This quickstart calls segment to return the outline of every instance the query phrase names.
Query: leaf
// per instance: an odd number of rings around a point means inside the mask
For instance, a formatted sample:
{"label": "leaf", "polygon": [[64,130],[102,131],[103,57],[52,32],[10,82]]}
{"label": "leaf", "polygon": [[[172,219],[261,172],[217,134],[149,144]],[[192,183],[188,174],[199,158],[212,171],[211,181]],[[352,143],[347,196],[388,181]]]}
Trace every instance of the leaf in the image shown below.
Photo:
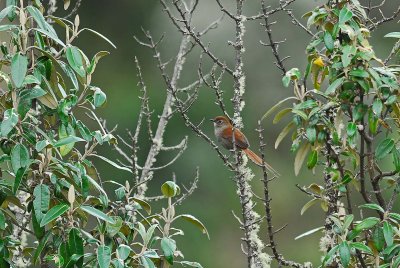
{"label": "leaf", "polygon": [[0,230],[5,230],[6,226],[6,219],[4,214],[0,209]]}
{"label": "leaf", "polygon": [[16,8],[13,6],[7,6],[7,7],[1,10],[0,13],[0,22],[14,9]]}
{"label": "leaf", "polygon": [[101,211],[93,207],[85,205],[80,206],[80,208],[84,211],[99,219],[103,220],[112,224],[114,224],[115,223],[113,219],[112,218]]}
{"label": "leaf", "polygon": [[392,32],[387,34],[383,37],[392,38],[396,38],[400,39],[400,32]]}
{"label": "leaf", "polygon": [[69,208],[70,207],[66,204],[60,204],[53,207],[45,214],[40,223],[40,227],[42,227],[46,225],[58,217],[64,214]]}
{"label": "leaf", "polygon": [[47,232],[45,236],[40,240],[39,244],[36,249],[33,258],[33,264],[36,264],[38,259],[41,254],[41,253],[45,247],[49,238],[52,233],[53,232],[49,232],[51,231]]}
{"label": "leaf", "polygon": [[116,163],[109,159],[100,155],[92,154],[90,155],[93,156],[94,156],[99,158],[113,166],[118,169],[127,171],[131,173],[132,173],[132,170],[126,167],[120,166]]}
{"label": "leaf", "polygon": [[282,110],[276,114],[273,120],[273,124],[275,124],[279,122],[285,115],[289,114],[292,110],[292,108],[286,108]]}
{"label": "leaf", "polygon": [[98,264],[100,268],[108,268],[110,267],[111,257],[111,251],[110,247],[104,245],[100,245],[97,250],[97,258]]}
{"label": "leaf", "polygon": [[383,232],[384,236],[387,246],[391,246],[393,243],[393,227],[386,221],[384,221],[383,226]]}
{"label": "leaf", "polygon": [[343,24],[350,20],[353,16],[353,14],[351,10],[347,9],[347,7],[343,7],[340,12],[339,15],[339,24]]}
{"label": "leaf", "polygon": [[292,121],[287,125],[286,125],[282,131],[280,133],[277,138],[275,142],[275,149],[277,149],[282,140],[286,137],[295,125],[293,121]]}
{"label": "leaf", "polygon": [[39,86],[37,85],[32,88],[26,89],[20,92],[20,99],[26,101],[34,99],[45,95],[48,93]]}
{"label": "leaf", "polygon": [[93,103],[95,107],[101,107],[106,101],[106,95],[100,88],[96,88],[93,95]]}
{"label": "leaf", "polygon": [[392,152],[393,159],[393,163],[395,167],[395,171],[398,172],[400,171],[400,153],[399,149],[395,148],[394,148]]}
{"label": "leaf", "polygon": [[11,64],[11,76],[14,83],[16,87],[20,88],[23,84],[25,76],[26,76],[28,64],[28,60],[26,56],[24,56],[19,53],[16,53],[12,59]]}
{"label": "leaf", "polygon": [[339,254],[341,262],[345,268],[346,268],[349,266],[350,260],[350,248],[347,242],[348,241],[343,241],[339,246]]}
{"label": "leaf", "polygon": [[26,172],[27,168],[28,167],[20,167],[16,173],[14,182],[13,191],[14,195],[16,195],[23,178]]}
{"label": "leaf", "polygon": [[75,89],[79,89],[79,85],[78,80],[72,68],[68,65],[61,61],[59,61],[59,63],[62,68],[64,72],[70,79],[73,84]]}
{"label": "leaf", "polygon": [[201,230],[203,234],[206,234],[209,239],[209,235],[207,230],[203,223],[199,220],[193,216],[188,214],[183,214],[178,216],[177,215],[176,219],[181,218],[182,218],[187,221],[193,224]]}
{"label": "leaf", "polygon": [[1,136],[3,137],[7,137],[7,136],[14,128],[17,124],[19,119],[17,113],[15,113],[15,109],[13,108],[6,110],[4,112],[3,120],[1,124]]}
{"label": "leaf", "polygon": [[354,137],[355,133],[356,135],[357,128],[356,124],[353,122],[349,122],[347,126],[347,135],[350,137]]}
{"label": "leaf", "polygon": [[164,196],[168,198],[173,197],[180,194],[180,188],[175,182],[171,181],[166,181],[161,187],[161,191]]}
{"label": "leaf", "polygon": [[382,101],[378,98],[376,98],[373,103],[373,104],[372,108],[374,113],[376,114],[374,115],[380,116],[381,112],[382,112],[383,106]]}
{"label": "leaf", "polygon": [[354,248],[356,249],[370,254],[373,255],[373,253],[371,249],[367,246],[360,242],[352,242],[348,245],[350,245],[350,248]]}
{"label": "leaf", "polygon": [[99,51],[101,52],[97,52],[93,58],[87,70],[88,73],[91,74],[93,73],[95,69],[98,62],[101,58],[110,54],[108,51]]}
{"label": "leaf", "polygon": [[303,143],[299,149],[296,155],[294,163],[294,167],[295,175],[297,176],[299,173],[305,159],[309,150],[310,150],[311,146],[309,143]]}
{"label": "leaf", "polygon": [[389,213],[389,217],[392,219],[397,220],[395,221],[400,221],[400,214],[396,213]]}
{"label": "leaf", "polygon": [[130,197],[129,199],[134,201],[140,205],[148,214],[151,214],[151,207],[149,203],[141,199],[134,197]]}
{"label": "leaf", "polygon": [[39,97],[38,100],[44,105],[51,109],[56,109],[58,105],[58,103],[50,94],[46,94],[46,95]]}
{"label": "leaf", "polygon": [[319,231],[324,229],[324,226],[320,226],[320,227],[315,228],[295,237],[294,240],[297,240],[304,237],[315,233]]}
{"label": "leaf", "polygon": [[365,204],[358,207],[361,208],[367,208],[379,211],[383,213],[385,212],[383,208],[382,207],[378,205],[373,203],[368,203],[370,204]]}
{"label": "leaf", "polygon": [[83,64],[82,56],[79,50],[74,46],[68,46],[66,50],[66,56],[69,64],[72,68],[79,76],[84,77],[85,77],[86,73]]}
{"label": "leaf", "polygon": [[107,42],[114,48],[116,49],[116,46],[107,38],[103,35],[99,33],[98,32],[93,30],[89,28],[82,28],[84,29],[80,30],[80,32],[86,30],[91,32],[95,34],[100,37]]}
{"label": "leaf", "polygon": [[122,244],[120,245],[119,246],[117,250],[119,258],[119,259],[126,260],[129,256],[130,252],[132,251],[130,247],[126,245]]}
{"label": "leaf", "polygon": [[393,149],[395,146],[394,140],[389,138],[387,138],[379,143],[375,151],[375,157],[379,160],[383,158],[389,154]]}
{"label": "leaf", "polygon": [[343,47],[342,52],[343,53],[341,57],[341,59],[343,63],[343,67],[345,68],[349,66],[351,62],[351,61],[356,53],[357,50],[355,46],[347,45]]}
{"label": "leaf", "polygon": [[[69,232],[68,247],[70,255],[75,254],[79,256],[83,256],[84,255],[84,251],[83,240],[81,236],[80,237],[80,233],[79,229],[75,228],[71,228],[71,230]],[[83,267],[83,258],[78,258],[78,260],[76,262],[76,266],[81,267]]]}
{"label": "leaf", "polygon": [[332,52],[334,49],[334,40],[331,35],[328,31],[325,31],[324,36],[324,42],[326,47],[328,51]]}
{"label": "leaf", "polygon": [[172,239],[167,237],[163,237],[161,241],[161,248],[163,252],[165,258],[169,264],[173,265],[173,261],[174,255],[176,248],[176,242]]}
{"label": "leaf", "polygon": [[152,260],[145,256],[142,256],[141,258],[141,262],[144,268],[156,268],[156,267],[152,261]]}
{"label": "leaf", "polygon": [[315,141],[317,136],[317,133],[315,127],[311,126],[313,127],[308,127],[306,130],[306,134],[307,138],[312,145]]}
{"label": "leaf", "polygon": [[16,172],[22,167],[27,167],[30,163],[29,153],[27,148],[22,144],[18,144],[14,146],[11,152],[11,163],[14,173],[18,173]]}
{"label": "leaf", "polygon": [[320,202],[320,200],[315,198],[311,200],[306,203],[302,208],[300,214],[303,215],[307,209],[314,205],[314,204],[318,204],[316,203]]}
{"label": "leaf", "polygon": [[376,224],[380,222],[381,221],[377,218],[373,217],[369,217],[361,221],[360,223],[356,225],[354,229],[357,231],[367,229],[369,229],[376,225]]}
{"label": "leaf", "polygon": [[297,98],[293,97],[290,97],[286,98],[280,101],[272,107],[265,113],[261,119],[262,120],[264,120],[266,118],[276,110],[285,102],[292,99],[293,100],[297,100]]}
{"label": "leaf", "polygon": [[33,194],[34,198],[33,202],[33,206],[35,215],[38,222],[41,222],[45,212],[47,212],[50,202],[50,191],[48,186],[44,184],[40,184],[35,187]]}
{"label": "leaf", "polygon": [[318,151],[314,150],[313,150],[309,156],[308,159],[307,164],[307,168],[309,169],[313,169],[315,166],[318,160]]}
{"label": "leaf", "polygon": [[185,268],[185,264],[186,265],[197,268],[203,268],[203,267],[200,263],[194,262],[185,261],[181,261],[181,263]]}
{"label": "leaf", "polygon": [[57,147],[61,147],[61,146],[77,142],[84,141],[85,141],[84,139],[74,136],[68,136],[70,137],[63,138],[54,143],[53,146],[57,148]]}
{"label": "leaf", "polygon": [[339,246],[340,245],[337,245],[332,248],[331,249],[324,258],[322,263],[322,267],[324,267],[325,263],[329,263],[332,258],[338,250]]}

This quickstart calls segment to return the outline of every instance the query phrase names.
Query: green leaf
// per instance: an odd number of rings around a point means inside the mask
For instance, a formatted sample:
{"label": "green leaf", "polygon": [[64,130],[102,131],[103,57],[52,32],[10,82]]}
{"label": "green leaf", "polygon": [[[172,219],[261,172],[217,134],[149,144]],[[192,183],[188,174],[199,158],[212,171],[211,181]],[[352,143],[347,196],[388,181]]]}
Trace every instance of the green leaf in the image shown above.
{"label": "green leaf", "polygon": [[53,207],[45,214],[40,223],[40,227],[42,227],[46,225],[57,218],[58,217],[64,214],[69,208],[70,207],[66,204],[60,204]]}
{"label": "green leaf", "polygon": [[400,214],[396,213],[389,213],[389,218],[393,219],[400,222]]}
{"label": "green leaf", "polygon": [[325,92],[328,95],[334,94],[337,88],[342,85],[345,79],[345,77],[344,77],[337,79],[331,83]]}
{"label": "green leaf", "polygon": [[112,224],[114,224],[115,223],[113,219],[112,218],[101,211],[93,207],[85,205],[80,206],[80,208],[84,211],[99,219],[103,220]]}
{"label": "green leaf", "polygon": [[0,22],[12,11],[14,11],[12,10],[16,8],[13,6],[7,6],[7,7],[1,10],[0,13]]}
{"label": "green leaf", "polygon": [[370,204],[365,204],[358,207],[361,208],[367,208],[379,211],[383,213],[385,212],[383,208],[382,207],[378,205],[373,203],[368,203]]}
{"label": "green leaf", "polygon": [[54,29],[46,20],[43,16],[39,9],[33,6],[27,6],[27,9],[29,13],[30,13],[36,22],[39,28],[46,31],[52,35],[49,37],[56,37],[57,39],[57,35]]}
{"label": "green leaf", "polygon": [[378,160],[382,159],[386,156],[392,151],[395,146],[394,140],[389,138],[387,138],[379,143],[375,151],[375,156]]}
{"label": "green leaf", "polygon": [[23,178],[27,170],[27,167],[20,167],[16,173],[14,182],[13,191],[14,195],[16,195]]}
{"label": "green leaf", "polygon": [[130,172],[131,174],[132,172],[132,170],[126,167],[121,166],[109,159],[103,156],[95,154],[90,155],[93,156],[94,156],[99,158],[113,166],[118,169]]}
{"label": "green leaf", "polygon": [[315,142],[317,135],[317,133],[315,127],[311,126],[313,127],[308,127],[306,130],[306,135],[310,143],[313,144]]}
{"label": "green leaf", "polygon": [[72,68],[79,76],[84,77],[86,74],[83,64],[82,56],[79,50],[74,46],[68,46],[66,50],[66,56],[69,64]]}
{"label": "green leaf", "polygon": [[[80,234],[80,233],[79,229],[75,228],[71,228],[69,232],[68,246],[68,250],[71,255],[75,254],[79,256],[83,256],[84,255],[84,251],[83,240]],[[78,267],[83,267],[83,258],[77,258],[75,265]]]}
{"label": "green leaf", "polygon": [[374,113],[376,114],[374,115],[380,116],[381,112],[382,112],[383,106],[382,101],[378,98],[376,98],[373,103],[373,104],[372,108]]}
{"label": "green leaf", "polygon": [[48,186],[44,184],[40,184],[35,187],[33,194],[34,198],[33,202],[33,206],[35,215],[38,222],[41,222],[45,213],[46,213],[49,207],[50,201],[50,191]]}
{"label": "green leaf", "polygon": [[47,92],[43,90],[43,89],[36,85],[35,87],[28,89],[22,90],[20,93],[20,99],[24,101],[26,101],[34,99],[45,95]]}
{"label": "green leaf", "polygon": [[357,128],[356,124],[353,122],[349,122],[347,126],[347,134],[349,137],[353,137],[356,134]]}
{"label": "green leaf", "polygon": [[282,131],[280,133],[277,138],[275,142],[275,148],[276,150],[283,139],[284,139],[295,126],[294,122],[292,121],[287,125],[286,125]]}
{"label": "green leaf", "polygon": [[91,32],[95,34],[107,42],[114,48],[116,49],[116,46],[107,38],[103,35],[94,30],[93,30],[89,28],[84,28],[80,31],[82,31],[86,30]]}
{"label": "green leaf", "polygon": [[14,173],[18,173],[16,172],[22,167],[27,167],[30,163],[32,161],[30,161],[28,149],[22,144],[18,144],[14,146],[11,152],[11,163]]}
{"label": "green leaf", "polygon": [[400,39],[400,32],[393,32],[388,34],[387,34],[383,37],[392,38],[396,38]]}
{"label": "green leaf", "polygon": [[11,64],[11,76],[14,83],[17,88],[20,88],[23,84],[25,76],[26,76],[28,64],[28,60],[26,56],[24,56],[19,53],[16,53],[12,59]]}
{"label": "green leaf", "polygon": [[383,232],[384,236],[387,246],[391,246],[393,243],[393,236],[394,232],[393,231],[393,227],[386,221],[384,221],[383,226]]}
{"label": "green leaf", "polygon": [[194,262],[185,261],[181,261],[181,264],[185,267],[186,265],[189,266],[197,268],[203,268],[203,267],[200,263]]}
{"label": "green leaf", "polygon": [[350,214],[351,215],[346,215],[344,221],[342,229],[344,230],[348,228],[349,228],[349,227],[353,221],[354,219],[354,215]]}
{"label": "green leaf", "polygon": [[178,216],[177,215],[176,219],[181,218],[191,223],[197,227],[201,230],[203,234],[206,234],[209,239],[209,235],[207,230],[203,223],[199,220],[193,216],[188,214],[183,214]]}
{"label": "green leaf", "polygon": [[399,149],[395,148],[394,148],[392,152],[393,159],[393,163],[395,167],[395,171],[398,172],[400,171],[400,153]]}
{"label": "green leaf", "polygon": [[334,40],[331,35],[328,31],[325,31],[324,36],[324,42],[326,47],[328,51],[332,52],[334,49]]}
{"label": "green leaf", "polygon": [[350,20],[353,16],[353,14],[351,10],[347,9],[347,7],[343,7],[340,12],[339,15],[339,24],[343,24]]}
{"label": "green leaf", "polygon": [[315,166],[318,160],[318,151],[314,150],[310,153],[310,154],[308,158],[307,164],[307,168],[309,169],[313,169]]}
{"label": "green leaf", "polygon": [[371,249],[367,246],[360,242],[351,242],[350,245],[350,247],[361,251],[369,254],[373,255],[373,253]]}
{"label": "green leaf", "polygon": [[108,268],[110,267],[111,257],[111,251],[110,247],[104,245],[100,245],[97,250],[97,258],[98,264],[100,268]]}
{"label": "green leaf", "polygon": [[356,225],[354,229],[357,231],[367,229],[369,229],[376,225],[376,224],[380,222],[381,221],[377,218],[373,217],[369,217],[361,221],[360,223]]}
{"label": "green leaf", "polygon": [[0,230],[5,230],[6,226],[6,219],[4,214],[0,209]]}
{"label": "green leaf", "polygon": [[173,197],[180,194],[180,188],[177,184],[172,181],[168,181],[164,183],[163,184],[161,187],[161,191],[164,196],[168,198],[171,197]]}
{"label": "green leaf", "polygon": [[373,230],[372,237],[373,242],[375,247],[378,251],[382,251],[385,245],[385,240],[384,238],[383,229],[378,226],[378,227]]}
{"label": "green leaf", "polygon": [[35,146],[36,151],[39,152],[40,152],[45,148],[50,145],[50,142],[46,140],[40,140],[42,141],[38,141]]}
{"label": "green leaf", "polygon": [[86,141],[84,139],[74,136],[68,136],[70,137],[63,138],[54,143],[53,146],[57,148],[58,147],[59,147],[73,143],[82,141]]}
{"label": "green leaf", "polygon": [[38,259],[46,245],[49,238],[52,233],[53,232],[49,232],[51,231],[47,232],[45,236],[40,240],[39,244],[36,249],[33,258],[33,264],[36,264]]}
{"label": "green leaf", "polygon": [[141,262],[144,268],[156,268],[156,267],[151,259],[145,256],[141,256]]}
{"label": "green leaf", "polygon": [[59,61],[60,65],[62,68],[65,74],[70,78],[72,83],[73,83],[75,89],[79,89],[79,85],[78,80],[72,68],[68,65],[61,61]]}
{"label": "green leaf", "polygon": [[343,53],[341,57],[341,59],[343,63],[343,67],[345,68],[349,66],[351,62],[351,61],[356,53],[357,50],[355,46],[347,45],[343,47],[342,52]]}
{"label": "green leaf", "polygon": [[361,69],[356,69],[351,71],[348,73],[352,76],[362,78],[367,78],[369,77],[369,73],[365,70]]}
{"label": "green leaf", "polygon": [[123,221],[121,217],[117,216],[110,216],[114,222],[112,223],[107,222],[106,225],[106,230],[109,236],[112,237],[116,235],[120,230],[123,224]]}
{"label": "green leaf", "polygon": [[324,226],[320,226],[320,227],[315,228],[295,237],[294,240],[297,240],[304,237],[315,233],[319,231],[324,229]]}
{"label": "green leaf", "polygon": [[294,163],[294,169],[296,177],[298,175],[300,171],[304,161],[307,155],[309,150],[310,150],[311,146],[309,143],[303,143],[299,149],[296,155]]}
{"label": "green leaf", "polygon": [[163,237],[161,241],[161,248],[163,252],[165,258],[169,264],[173,265],[174,258],[174,254],[176,249],[176,242],[172,239],[167,237]]}
{"label": "green leaf", "polygon": [[293,97],[289,97],[287,98],[286,98],[280,101],[268,110],[263,116],[261,120],[264,120],[266,118],[281,106],[282,106],[282,104],[289,100],[297,100],[297,98]]}
{"label": "green leaf", "polygon": [[95,107],[101,107],[106,101],[106,95],[100,88],[96,88],[93,95],[93,103]]}
{"label": "green leaf", "polygon": [[87,70],[88,73],[91,74],[93,73],[95,69],[98,62],[101,58],[110,54],[108,51],[99,51],[101,52],[97,52],[93,58]]}
{"label": "green leaf", "polygon": [[320,202],[320,200],[315,198],[311,200],[306,203],[302,208],[300,214],[302,215],[312,206]]}
{"label": "green leaf", "polygon": [[3,137],[7,137],[7,136],[14,128],[17,124],[19,119],[17,113],[15,113],[15,109],[13,108],[6,110],[4,112],[3,120],[1,124],[1,136]]}
{"label": "green leaf", "polygon": [[126,245],[122,244],[120,245],[119,246],[117,250],[118,254],[118,255],[120,259],[125,260],[129,257],[130,252],[132,251],[130,247]]}
{"label": "green leaf", "polygon": [[348,241],[343,241],[339,246],[339,254],[341,262],[345,268],[346,268],[349,266],[350,260],[350,248],[347,242]]}
{"label": "green leaf", "polygon": [[339,245],[337,245],[332,248],[331,249],[324,258],[322,263],[322,267],[324,267],[325,263],[329,263],[337,251],[338,251]]}

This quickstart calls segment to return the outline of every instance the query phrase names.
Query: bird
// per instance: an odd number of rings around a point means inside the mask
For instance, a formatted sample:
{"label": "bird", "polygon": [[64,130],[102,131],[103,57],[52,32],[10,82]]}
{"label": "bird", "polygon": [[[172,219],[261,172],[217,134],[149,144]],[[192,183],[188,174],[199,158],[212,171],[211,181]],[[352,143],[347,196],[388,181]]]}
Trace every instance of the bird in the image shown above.
{"label": "bird", "polygon": [[242,152],[246,154],[248,158],[258,166],[264,166],[271,172],[276,176],[280,177],[280,174],[270,165],[264,161],[255,153],[251,150],[249,148],[250,145],[245,135],[238,129],[233,130],[233,126],[230,120],[225,116],[218,116],[213,119],[209,119],[214,123],[214,133],[219,143],[226,149],[231,150],[234,148],[233,143],[233,132],[234,134],[234,139],[236,147],[242,150]]}

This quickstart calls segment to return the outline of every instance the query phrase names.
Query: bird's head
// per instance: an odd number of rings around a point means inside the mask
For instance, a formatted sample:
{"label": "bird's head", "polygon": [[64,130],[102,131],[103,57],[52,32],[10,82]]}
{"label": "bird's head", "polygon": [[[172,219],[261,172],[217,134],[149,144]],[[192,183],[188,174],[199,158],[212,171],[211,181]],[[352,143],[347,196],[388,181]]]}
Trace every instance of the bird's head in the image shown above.
{"label": "bird's head", "polygon": [[213,119],[209,119],[214,123],[214,128],[223,128],[221,129],[231,126],[231,123],[229,119],[225,116],[218,116]]}

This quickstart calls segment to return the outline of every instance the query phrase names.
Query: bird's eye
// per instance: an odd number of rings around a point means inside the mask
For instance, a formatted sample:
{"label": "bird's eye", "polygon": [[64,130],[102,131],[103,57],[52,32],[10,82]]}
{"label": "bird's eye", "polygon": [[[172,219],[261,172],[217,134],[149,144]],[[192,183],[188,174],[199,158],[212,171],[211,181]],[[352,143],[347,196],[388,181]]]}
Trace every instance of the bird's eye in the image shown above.
{"label": "bird's eye", "polygon": [[217,123],[218,124],[222,124],[222,120],[218,120]]}

